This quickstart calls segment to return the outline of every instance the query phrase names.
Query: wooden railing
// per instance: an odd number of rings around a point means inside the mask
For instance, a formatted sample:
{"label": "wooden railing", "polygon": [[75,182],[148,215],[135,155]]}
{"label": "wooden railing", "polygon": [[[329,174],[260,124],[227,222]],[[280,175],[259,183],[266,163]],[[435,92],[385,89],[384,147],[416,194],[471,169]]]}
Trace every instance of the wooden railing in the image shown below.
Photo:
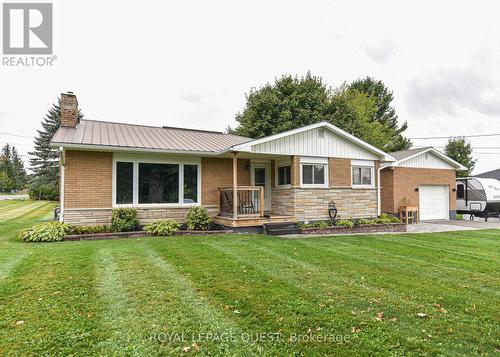
{"label": "wooden railing", "polygon": [[[237,194],[236,206],[233,199],[234,193],[234,187],[224,187],[218,189],[219,205],[218,203],[219,211],[219,215],[223,216],[240,217],[264,217],[264,188],[260,186],[238,186],[236,190]],[[236,208],[236,215],[235,212],[235,206]]]}

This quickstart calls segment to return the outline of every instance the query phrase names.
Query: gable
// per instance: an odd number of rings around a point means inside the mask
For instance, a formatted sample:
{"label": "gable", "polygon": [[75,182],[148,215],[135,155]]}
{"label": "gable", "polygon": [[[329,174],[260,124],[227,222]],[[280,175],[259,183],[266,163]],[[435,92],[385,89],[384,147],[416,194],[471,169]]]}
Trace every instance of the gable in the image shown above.
{"label": "gable", "polygon": [[447,162],[433,153],[431,152],[425,152],[421,154],[407,160],[401,162],[394,166],[416,168],[420,168],[443,169],[455,169],[455,166]]}
{"label": "gable", "polygon": [[270,140],[260,143],[252,145],[250,151],[258,153],[306,156],[329,157],[374,160],[379,160],[380,156],[349,140],[339,135],[324,127],[318,127]]}

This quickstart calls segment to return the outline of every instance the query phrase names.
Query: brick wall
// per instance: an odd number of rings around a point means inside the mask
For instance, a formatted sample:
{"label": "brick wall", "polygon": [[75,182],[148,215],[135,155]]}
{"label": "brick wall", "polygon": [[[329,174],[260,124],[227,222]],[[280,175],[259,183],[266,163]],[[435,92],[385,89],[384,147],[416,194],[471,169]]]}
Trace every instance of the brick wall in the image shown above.
{"label": "brick wall", "polygon": [[330,187],[351,187],[351,160],[342,158],[329,158],[329,183]]}
{"label": "brick wall", "polygon": [[456,186],[455,171],[447,169],[433,169],[413,168],[397,167],[392,170],[388,168],[381,171],[382,195],[382,211],[388,213],[397,213],[404,197],[408,198],[412,205],[419,206],[419,192],[414,190],[421,185],[449,185],[449,209],[452,211],[456,210],[456,196],[452,189]]}
{"label": "brick wall", "polygon": [[294,201],[293,190],[288,188],[273,188],[271,195],[271,210],[273,214],[278,215],[294,215]]}
{"label": "brick wall", "polygon": [[106,152],[82,151],[66,150],[64,161],[64,208],[112,208],[112,153]]}
{"label": "brick wall", "polygon": [[[217,205],[218,201],[217,197],[218,193],[217,189],[220,187],[232,187],[232,158],[202,158],[201,171],[202,205]],[[238,159],[238,186],[246,186],[250,185],[250,170],[245,169],[249,160],[246,159]]]}
{"label": "brick wall", "polygon": [[299,187],[300,185],[300,157],[298,156],[292,156],[291,159],[291,186],[294,187]]}

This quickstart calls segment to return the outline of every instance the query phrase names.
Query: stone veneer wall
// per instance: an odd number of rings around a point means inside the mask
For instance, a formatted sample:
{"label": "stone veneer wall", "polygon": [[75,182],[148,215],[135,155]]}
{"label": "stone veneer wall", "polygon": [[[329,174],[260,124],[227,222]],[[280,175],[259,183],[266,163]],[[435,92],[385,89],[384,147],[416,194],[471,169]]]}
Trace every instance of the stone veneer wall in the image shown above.
{"label": "stone veneer wall", "polygon": [[[111,219],[112,209],[64,209],[64,222],[69,224],[80,225],[92,225],[111,224]],[[144,225],[157,220],[170,219],[174,219],[180,222],[184,222],[189,207],[184,207],[180,208],[137,208],[140,225]],[[217,213],[217,206],[206,206],[206,208],[211,216],[215,216]]]}
{"label": "stone veneer wall", "polygon": [[293,215],[297,221],[322,220],[329,219],[328,210],[329,201],[335,201],[338,212],[338,217],[343,219],[377,217],[377,189],[371,189],[333,188],[291,188],[289,189],[277,189],[273,190],[272,205],[272,210],[273,214]]}

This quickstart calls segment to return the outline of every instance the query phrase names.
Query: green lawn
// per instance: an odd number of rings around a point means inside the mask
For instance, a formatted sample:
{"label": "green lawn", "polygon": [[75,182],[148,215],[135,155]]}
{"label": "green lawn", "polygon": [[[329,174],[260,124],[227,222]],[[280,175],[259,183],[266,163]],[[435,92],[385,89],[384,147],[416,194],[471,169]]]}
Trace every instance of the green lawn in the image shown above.
{"label": "green lawn", "polygon": [[[178,355],[182,354],[239,355],[371,355],[375,354],[412,355],[497,355],[500,348],[500,230],[431,234],[352,236],[290,240],[253,235],[236,235],[205,237],[151,238],[93,242],[21,243],[15,237],[19,230],[51,215],[53,203],[26,201],[1,201],[0,206],[0,355],[44,354],[107,355]],[[190,345],[189,353],[181,351]]]}

